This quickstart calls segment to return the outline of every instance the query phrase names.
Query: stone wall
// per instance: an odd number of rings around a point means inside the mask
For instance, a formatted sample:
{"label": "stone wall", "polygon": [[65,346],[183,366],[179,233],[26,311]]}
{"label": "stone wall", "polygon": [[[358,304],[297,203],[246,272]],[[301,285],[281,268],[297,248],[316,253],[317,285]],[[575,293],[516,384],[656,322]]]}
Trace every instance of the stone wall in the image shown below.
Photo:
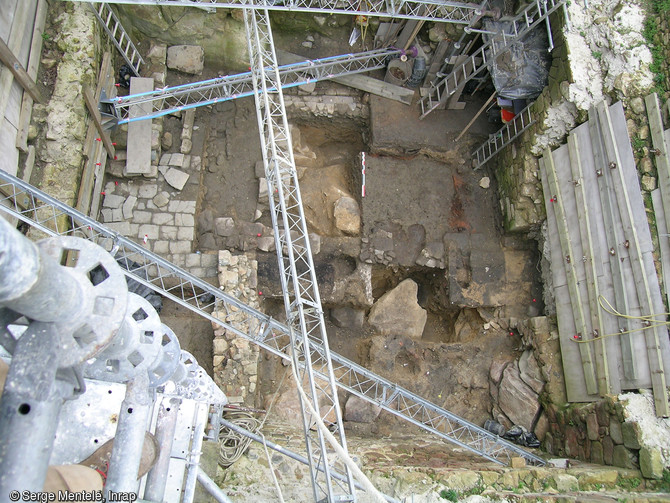
{"label": "stone wall", "polygon": [[[240,403],[254,407],[255,401],[258,369],[259,347],[229,331],[217,324],[213,323],[214,332],[213,351],[214,380],[227,396],[231,403]],[[260,308],[259,295],[257,288],[257,261],[246,255],[233,255],[227,250],[221,250],[219,254],[218,266],[220,289],[256,309]],[[223,320],[243,332],[249,332],[249,326],[246,314],[231,309],[227,312],[223,310],[216,310],[211,314],[217,318]]]}
{"label": "stone wall", "polygon": [[655,417],[651,392],[631,393],[605,397],[597,402],[585,404],[567,404],[557,331],[554,318],[538,317],[510,324],[520,333],[525,351],[517,362],[493,362],[490,373],[491,393],[494,400],[492,416],[507,428],[513,423],[521,425],[534,432],[542,442],[542,448],[551,455],[629,469],[640,469],[643,477],[650,479],[662,479],[664,468],[670,467],[670,420]]}
{"label": "stone wall", "polygon": [[545,216],[541,184],[538,175],[538,159],[546,148],[553,148],[561,144],[570,130],[587,119],[589,107],[603,100],[610,102],[622,100],[626,106],[633,98],[645,95],[654,83],[649,68],[651,53],[644,42],[644,9],[640,1],[628,2],[588,2],[569,2],[570,25],[565,24],[562,12],[551,15],[555,46],[552,52],[553,59],[548,84],[532,106],[532,114],[536,122],[510,146],[488,163],[498,180],[500,191],[500,203],[506,230],[513,232],[534,232],[538,230]]}

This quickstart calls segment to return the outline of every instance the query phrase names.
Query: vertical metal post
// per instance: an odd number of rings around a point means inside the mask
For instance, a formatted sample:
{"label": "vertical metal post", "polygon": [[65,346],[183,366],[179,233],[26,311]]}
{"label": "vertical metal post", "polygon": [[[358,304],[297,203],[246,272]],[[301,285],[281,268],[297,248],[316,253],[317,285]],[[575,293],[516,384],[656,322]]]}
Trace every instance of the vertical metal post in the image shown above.
{"label": "vertical metal post", "polygon": [[192,433],[192,437],[190,453],[187,462],[187,471],[182,500],[183,503],[192,503],[194,498],[196,481],[199,469],[199,463],[205,427],[208,419],[208,404],[199,402],[195,408],[196,419]]}
{"label": "vertical metal post", "polygon": [[42,491],[58,422],[58,417],[64,398],[72,393],[73,385],[56,380],[58,340],[53,324],[33,322],[17,342],[0,403],[0,498],[5,501],[11,491]]}
{"label": "vertical metal post", "polygon": [[220,503],[232,503],[232,502],[216,483],[200,468],[198,468],[197,473],[197,479],[201,484],[216,501]]}
{"label": "vertical metal post", "polygon": [[31,241],[14,228],[4,219],[0,217],[0,304],[24,315],[33,320],[48,322],[63,321],[70,319],[78,313],[82,303],[83,292],[80,283],[53,259],[41,250]]}
{"label": "vertical metal post", "polygon": [[109,491],[118,492],[137,493],[139,485],[138,474],[142,455],[149,415],[153,404],[150,391],[148,387],[149,381],[146,373],[142,373],[127,383],[126,398],[122,402],[105,489],[105,496],[109,501]]}
{"label": "vertical metal post", "polygon": [[158,413],[155,436],[160,448],[158,458],[156,463],[147,476],[144,499],[151,501],[163,501],[164,497],[170,460],[171,453],[181,400],[178,398],[170,398],[169,400],[165,399],[162,402]]}

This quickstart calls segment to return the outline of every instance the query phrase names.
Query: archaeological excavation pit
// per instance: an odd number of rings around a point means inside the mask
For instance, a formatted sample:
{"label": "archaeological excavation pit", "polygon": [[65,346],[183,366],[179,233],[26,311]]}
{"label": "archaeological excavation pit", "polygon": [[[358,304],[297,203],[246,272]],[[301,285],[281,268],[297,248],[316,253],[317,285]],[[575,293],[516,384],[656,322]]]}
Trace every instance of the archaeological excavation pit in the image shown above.
{"label": "archaeological excavation pit", "polygon": [[[76,463],[132,423],[129,401],[148,374],[153,403],[140,430],[159,435],[168,400],[177,422],[163,496],[153,475],[131,490],[148,501],[279,501],[278,491],[290,501],[374,501],[371,491],[353,490],[352,462],[389,501],[582,501],[661,498],[668,485],[670,431],[666,374],[670,369],[666,286],[668,221],[665,217],[668,104],[666,7],[638,2],[497,2],[404,5],[395,13],[377,5],[295,5],[277,1],[243,10],[236,2],[141,1],[127,4],[7,0],[0,36],[22,71],[9,72],[5,58],[0,89],[6,96],[0,187],[3,216],[32,241],[63,236],[92,241],[115,260],[85,272],[95,289],[125,273],[133,314],[78,365],[91,388],[87,405],[79,399],[63,406],[50,465]],[[115,418],[75,449],[68,417],[98,417],[88,409],[100,402],[100,414]],[[3,359],[28,358],[14,344],[32,320],[7,315],[10,338],[3,343]],[[60,268],[82,268],[86,258],[71,241],[61,242]],[[235,424],[296,453],[293,458],[265,452],[262,438],[250,443]],[[107,301],[95,299],[91,316],[112,315]],[[340,458],[323,429],[329,429],[349,454]],[[73,339],[84,348],[93,336],[79,327]],[[113,472],[109,492],[120,488],[122,477]],[[16,307],[15,300],[0,300],[3,314]],[[324,463],[345,475],[319,474]],[[113,459],[134,460],[132,449]]]}

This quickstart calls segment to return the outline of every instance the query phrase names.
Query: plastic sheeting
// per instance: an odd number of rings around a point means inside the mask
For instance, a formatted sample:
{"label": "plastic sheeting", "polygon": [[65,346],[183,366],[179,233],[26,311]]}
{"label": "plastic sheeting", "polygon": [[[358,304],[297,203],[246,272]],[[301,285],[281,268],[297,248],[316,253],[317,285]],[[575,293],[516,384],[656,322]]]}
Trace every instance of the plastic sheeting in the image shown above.
{"label": "plastic sheeting", "polygon": [[[551,65],[551,57],[548,51],[549,46],[546,31],[538,27],[525,35],[522,39],[509,44],[508,48],[500,52],[497,58],[491,63],[489,69],[494,86],[499,96],[511,99],[523,99],[532,100],[541,94],[548,81],[549,69]],[[499,32],[503,29],[508,29],[511,24],[509,21],[494,21],[488,19],[484,21],[485,29],[492,32]],[[484,35],[487,39],[491,35]]]}

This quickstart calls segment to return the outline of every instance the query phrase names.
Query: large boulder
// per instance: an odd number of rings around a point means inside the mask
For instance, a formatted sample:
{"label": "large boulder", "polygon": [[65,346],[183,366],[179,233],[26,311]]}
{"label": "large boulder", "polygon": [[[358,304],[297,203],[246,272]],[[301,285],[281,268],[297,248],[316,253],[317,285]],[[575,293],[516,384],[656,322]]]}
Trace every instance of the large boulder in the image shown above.
{"label": "large boulder", "polygon": [[516,365],[508,365],[505,369],[499,386],[498,397],[498,405],[502,411],[510,420],[513,424],[525,427],[527,430],[532,431],[533,423],[540,408],[539,397],[535,391],[521,379],[519,371]]}
{"label": "large boulder", "polygon": [[354,198],[347,196],[341,196],[336,202],[334,206],[334,210],[335,226],[341,231],[349,235],[358,235],[360,231],[360,226],[361,216],[359,207],[357,202]]}
{"label": "large boulder", "polygon": [[416,338],[421,338],[427,318],[427,312],[418,304],[417,299],[418,286],[412,279],[406,279],[393,289],[382,296],[372,307],[369,314],[368,322],[379,332],[384,335],[398,334]]}
{"label": "large boulder", "polygon": [[204,67],[204,51],[201,46],[189,45],[176,45],[168,48],[167,53],[167,67],[176,70],[186,73],[196,75],[201,75]]}
{"label": "large boulder", "polygon": [[382,409],[379,407],[357,396],[352,394],[346,401],[344,413],[344,420],[347,421],[362,423],[372,423],[380,414]]}

